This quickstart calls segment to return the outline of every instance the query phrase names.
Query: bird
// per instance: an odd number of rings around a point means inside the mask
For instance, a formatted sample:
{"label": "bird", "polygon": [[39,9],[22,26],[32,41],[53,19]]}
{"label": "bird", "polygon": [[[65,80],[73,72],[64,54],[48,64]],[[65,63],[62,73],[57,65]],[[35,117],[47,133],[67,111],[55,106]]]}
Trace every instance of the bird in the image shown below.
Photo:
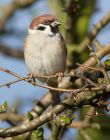
{"label": "bird", "polygon": [[[58,73],[64,73],[65,71],[66,66],[67,50],[65,41],[63,37],[60,32],[59,27],[61,24],[56,17],[56,16],[49,14],[45,14],[34,18],[30,24],[28,30],[28,34],[25,41],[24,46],[24,54],[25,62],[30,72],[33,76],[33,77],[48,76],[54,75]],[[56,87],[57,88],[59,83],[57,78],[50,79],[46,78],[38,78],[39,81],[47,83],[48,86]],[[52,104],[53,106],[59,103],[60,102],[60,98],[58,92],[53,90],[50,90],[50,91],[52,98]]]}

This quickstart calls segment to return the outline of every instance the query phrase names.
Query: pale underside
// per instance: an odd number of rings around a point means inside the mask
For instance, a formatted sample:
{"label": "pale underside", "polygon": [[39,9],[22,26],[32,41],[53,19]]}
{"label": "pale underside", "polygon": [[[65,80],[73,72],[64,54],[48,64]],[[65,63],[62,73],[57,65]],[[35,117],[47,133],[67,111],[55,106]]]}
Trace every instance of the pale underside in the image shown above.
{"label": "pale underside", "polygon": [[35,76],[52,75],[53,75],[59,72],[63,72],[65,71],[66,63],[66,47],[64,46],[65,42],[61,43],[61,37],[60,39],[59,34],[57,34],[54,36],[48,36],[45,34],[41,34],[40,36],[40,31],[38,34],[32,35],[33,34],[28,35],[28,36],[26,40],[25,47],[25,61],[31,73]]}

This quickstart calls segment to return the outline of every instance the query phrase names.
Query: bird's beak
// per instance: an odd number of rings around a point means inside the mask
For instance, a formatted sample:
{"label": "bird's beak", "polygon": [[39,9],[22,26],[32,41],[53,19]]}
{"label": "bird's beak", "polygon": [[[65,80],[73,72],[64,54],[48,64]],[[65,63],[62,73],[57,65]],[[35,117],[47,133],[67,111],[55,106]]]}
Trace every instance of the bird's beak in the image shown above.
{"label": "bird's beak", "polygon": [[52,28],[53,27],[60,26],[62,24],[60,23],[61,22],[55,21],[51,23]]}

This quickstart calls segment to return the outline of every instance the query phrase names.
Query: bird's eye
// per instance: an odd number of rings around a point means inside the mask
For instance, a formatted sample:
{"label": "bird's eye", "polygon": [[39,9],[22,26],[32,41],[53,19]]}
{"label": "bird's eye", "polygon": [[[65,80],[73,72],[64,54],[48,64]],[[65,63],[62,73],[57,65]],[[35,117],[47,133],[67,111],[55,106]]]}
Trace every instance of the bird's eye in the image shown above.
{"label": "bird's eye", "polygon": [[44,26],[40,26],[36,29],[39,30],[45,30],[45,27]]}

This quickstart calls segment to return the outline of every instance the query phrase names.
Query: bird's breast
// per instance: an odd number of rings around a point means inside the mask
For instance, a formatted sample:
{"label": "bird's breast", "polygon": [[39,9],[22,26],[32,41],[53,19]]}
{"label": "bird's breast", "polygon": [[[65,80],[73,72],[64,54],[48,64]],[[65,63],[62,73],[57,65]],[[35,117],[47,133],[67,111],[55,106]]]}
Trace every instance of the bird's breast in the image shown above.
{"label": "bird's breast", "polygon": [[62,49],[60,45],[60,43],[58,39],[49,38],[48,41],[46,38],[46,40],[42,38],[43,39],[36,38],[34,41],[33,38],[29,37],[26,41],[27,47],[25,49],[25,60],[28,67],[31,73],[32,73],[37,76],[42,75],[52,75],[57,73],[58,72],[64,72],[66,63],[66,55]]}

